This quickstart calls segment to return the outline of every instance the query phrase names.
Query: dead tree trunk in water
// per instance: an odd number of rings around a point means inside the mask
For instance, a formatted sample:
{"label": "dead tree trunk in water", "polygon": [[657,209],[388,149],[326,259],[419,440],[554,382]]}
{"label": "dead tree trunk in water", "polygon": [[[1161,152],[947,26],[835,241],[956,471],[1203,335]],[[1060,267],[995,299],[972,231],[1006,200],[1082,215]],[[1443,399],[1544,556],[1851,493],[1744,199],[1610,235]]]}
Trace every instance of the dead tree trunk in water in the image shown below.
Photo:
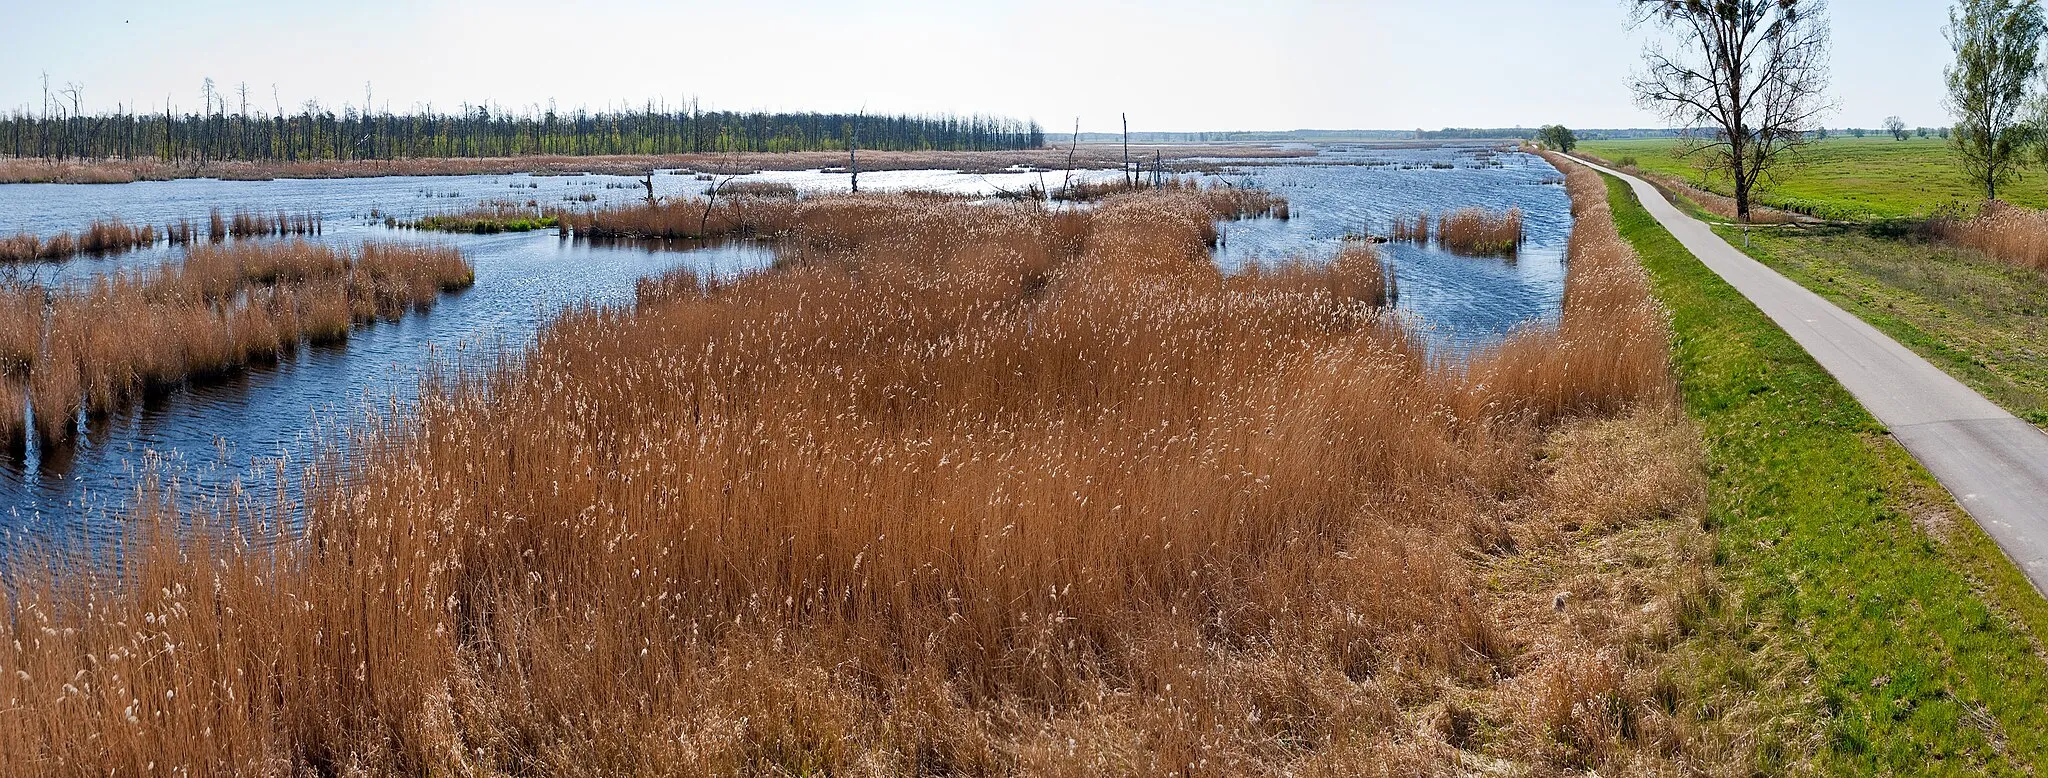
{"label": "dead tree trunk in water", "polygon": [[1120,114],[1122,125],[1123,170],[1126,187],[1135,187],[1137,182],[1134,172],[1131,166],[1129,141],[1128,118],[1127,113]]}
{"label": "dead tree trunk in water", "polygon": [[655,204],[656,200],[654,189],[654,171],[650,170],[645,176],[642,183],[647,192],[646,198],[649,205]]}
{"label": "dead tree trunk in water", "polygon": [[859,168],[857,158],[859,122],[864,116],[864,110],[857,115],[849,135],[849,166],[851,177],[851,191],[855,194],[859,194],[858,181]]}
{"label": "dead tree trunk in water", "polygon": [[1071,181],[1078,144],[1078,138],[1080,122],[1077,116],[1073,137],[1070,145],[1070,150],[1064,173],[1062,191],[1070,200],[1072,196]]}

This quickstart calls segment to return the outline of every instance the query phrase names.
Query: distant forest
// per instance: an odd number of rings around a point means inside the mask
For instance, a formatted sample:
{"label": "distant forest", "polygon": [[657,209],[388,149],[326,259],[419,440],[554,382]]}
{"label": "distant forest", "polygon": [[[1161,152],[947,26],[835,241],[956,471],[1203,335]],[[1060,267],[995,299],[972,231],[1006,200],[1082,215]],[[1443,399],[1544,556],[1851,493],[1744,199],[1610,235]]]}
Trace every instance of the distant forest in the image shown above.
{"label": "distant forest", "polygon": [[678,154],[704,152],[761,152],[841,150],[855,139],[862,150],[999,150],[1041,147],[1045,136],[1038,123],[1001,117],[742,112],[656,109],[558,113],[551,109],[513,113],[465,104],[460,113],[363,113],[349,107],[339,113],[309,104],[297,114],[250,113],[245,95],[239,111],[229,112],[226,95],[210,91],[205,113],[115,113],[86,115],[49,100],[40,116],[23,108],[0,118],[0,154],[21,158],[155,159],[169,162],[231,160],[349,160],[546,155]]}

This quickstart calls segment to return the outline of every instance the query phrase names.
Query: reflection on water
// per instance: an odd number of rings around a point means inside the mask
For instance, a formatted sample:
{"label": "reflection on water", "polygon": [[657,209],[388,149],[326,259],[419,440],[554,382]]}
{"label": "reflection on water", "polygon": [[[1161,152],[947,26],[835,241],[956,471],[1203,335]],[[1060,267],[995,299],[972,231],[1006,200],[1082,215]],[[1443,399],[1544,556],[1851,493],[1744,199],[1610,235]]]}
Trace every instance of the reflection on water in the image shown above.
{"label": "reflection on water", "polygon": [[[423,365],[507,344],[516,349],[566,306],[624,304],[638,278],[682,266],[721,276],[766,268],[773,253],[758,244],[733,244],[678,251],[627,244],[593,245],[562,240],[551,232],[484,236],[424,234],[384,228],[371,214],[403,219],[500,198],[558,206],[618,204],[645,196],[637,179],[612,176],[537,177],[499,176],[238,182],[195,180],[98,186],[0,185],[0,233],[73,231],[96,217],[118,216],[134,224],[203,217],[210,208],[322,214],[326,241],[352,243],[366,238],[446,242],[459,246],[478,268],[475,288],[442,298],[431,312],[357,329],[344,346],[300,349],[276,362],[171,391],[97,422],[78,445],[21,456],[0,453],[0,532],[11,538],[94,539],[111,526],[106,515],[128,500],[146,467],[170,474],[187,493],[204,494],[237,485],[258,493],[275,492],[278,462],[304,462],[316,452],[320,430],[411,400]],[[1230,168],[1210,178],[1264,185],[1291,199],[1294,219],[1228,223],[1216,260],[1227,270],[1261,259],[1328,257],[1350,233],[1384,233],[1393,217],[1473,205],[1525,210],[1529,241],[1515,261],[1457,257],[1426,246],[1381,245],[1396,272],[1402,309],[1431,329],[1430,341],[1454,354],[1527,322],[1553,319],[1561,292],[1570,207],[1553,169],[1536,157],[1503,153],[1488,162],[1479,146],[1402,149],[1354,145],[1309,158]],[[863,190],[924,189],[986,194],[1061,183],[1064,172],[968,174],[947,171],[863,172]],[[77,282],[111,270],[147,267],[181,255],[162,247],[23,269],[44,281]],[[847,175],[813,172],[765,172],[737,179],[787,182],[804,191],[844,190]],[[655,178],[660,195],[699,193],[711,182],[666,173]],[[1116,178],[1116,171],[1091,171],[1076,178]]]}

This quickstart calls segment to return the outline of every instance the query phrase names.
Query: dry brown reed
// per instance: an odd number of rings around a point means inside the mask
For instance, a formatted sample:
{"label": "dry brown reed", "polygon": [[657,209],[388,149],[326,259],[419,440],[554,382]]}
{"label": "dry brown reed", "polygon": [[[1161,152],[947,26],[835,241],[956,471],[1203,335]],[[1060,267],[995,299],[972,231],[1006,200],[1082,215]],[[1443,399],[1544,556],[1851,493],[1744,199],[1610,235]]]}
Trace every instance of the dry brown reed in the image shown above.
{"label": "dry brown reed", "polygon": [[[1430,364],[1395,320],[1379,315],[1382,270],[1369,248],[1233,279],[1218,273],[1205,250],[1214,221],[1243,207],[1226,196],[1177,192],[1122,195],[1087,213],[876,196],[815,198],[787,212],[781,269],[731,281],[675,274],[643,284],[632,309],[569,312],[523,356],[431,379],[420,409],[368,421],[306,486],[303,529],[290,532],[257,505],[181,514],[150,498],[129,519],[120,577],[16,566],[0,638],[0,760],[25,775],[87,773],[586,775],[1441,774],[1490,763],[1524,772],[1641,772],[1694,754],[1691,725],[1654,701],[1656,644],[1634,638],[1640,608],[1584,624],[1489,595],[1474,558],[1502,559],[1521,524],[1564,510],[1591,527],[1644,523],[1689,508],[1692,461],[1575,455],[1647,434],[1659,443],[1621,449],[1655,457],[1691,442],[1670,423],[1661,321],[1609,226],[1575,242],[1563,329],[1523,334],[1466,370]],[[1589,493],[1570,485],[1652,476],[1663,480]],[[1651,606],[1683,592],[1652,579]],[[1581,229],[1604,214],[1584,204]]]}
{"label": "dry brown reed", "polygon": [[0,281],[0,375],[24,373],[40,351],[44,302],[44,292],[40,286],[12,281]]}
{"label": "dry brown reed", "polygon": [[1519,207],[1512,207],[1502,213],[1474,207],[1467,207],[1439,216],[1437,226],[1437,239],[1445,249],[1456,253],[1479,256],[1513,256],[1523,241],[1523,213]]}
{"label": "dry brown reed", "polygon": [[20,450],[26,446],[27,396],[25,383],[17,376],[0,374],[0,451],[12,453]]}
{"label": "dry brown reed", "polygon": [[130,225],[117,218],[94,221],[77,234],[66,232],[44,239],[26,231],[0,240],[0,263],[16,263],[63,260],[80,253],[103,254],[116,253],[150,246],[157,242],[159,236],[155,227],[147,225],[138,226]]}
{"label": "dry brown reed", "polygon": [[1927,231],[1938,238],[1977,250],[1995,259],[2020,267],[2038,271],[2048,270],[2048,212],[2020,207],[1994,200],[1987,202],[1976,216],[1967,219],[1953,212],[1939,215],[1927,222]]}
{"label": "dry brown reed", "polygon": [[[318,342],[344,339],[351,323],[396,317],[408,310],[429,306],[442,291],[466,287],[473,279],[470,269],[452,247],[368,244],[354,253],[296,240],[274,244],[203,245],[192,248],[183,262],[141,272],[103,275],[86,288],[58,294],[48,316],[49,344],[29,376],[42,439],[53,444],[67,439],[78,410],[100,415],[132,402],[154,389],[276,358],[306,340]],[[38,302],[36,328],[43,327]]]}
{"label": "dry brown reed", "polygon": [[6,281],[0,283],[0,449],[16,449],[25,443],[27,391],[26,378],[40,350],[44,302],[43,290],[35,285]]}
{"label": "dry brown reed", "polygon": [[768,181],[734,181],[719,186],[720,195],[795,198],[799,193],[793,185],[784,182]]}
{"label": "dry brown reed", "polygon": [[240,239],[273,236],[309,236],[322,234],[322,217],[316,213],[291,214],[283,211],[269,214],[241,209],[225,216],[216,208],[211,210],[208,221],[208,238],[216,243],[230,237]]}
{"label": "dry brown reed", "polygon": [[1431,239],[1431,217],[1427,214],[1418,214],[1412,218],[1400,217],[1394,220],[1388,236],[1390,240],[1403,242],[1426,243]]}

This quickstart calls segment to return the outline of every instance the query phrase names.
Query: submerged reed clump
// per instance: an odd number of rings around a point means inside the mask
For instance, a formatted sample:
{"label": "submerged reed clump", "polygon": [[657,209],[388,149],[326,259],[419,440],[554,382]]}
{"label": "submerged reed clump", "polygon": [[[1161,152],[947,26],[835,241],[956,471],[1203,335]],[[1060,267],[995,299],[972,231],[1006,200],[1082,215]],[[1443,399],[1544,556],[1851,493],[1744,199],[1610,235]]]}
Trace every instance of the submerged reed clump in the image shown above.
{"label": "submerged reed clump", "polygon": [[296,214],[280,211],[273,213],[261,213],[240,208],[232,214],[224,216],[220,209],[214,208],[209,213],[207,238],[215,243],[230,237],[241,239],[272,236],[310,236],[322,234],[323,222],[320,214],[311,212]]}
{"label": "submerged reed clump", "polygon": [[[48,315],[48,343],[28,375],[42,439],[53,444],[67,440],[77,413],[105,414],[157,388],[275,358],[304,342],[344,339],[351,323],[393,317],[430,305],[440,293],[466,287],[474,280],[472,270],[452,247],[368,244],[352,252],[300,241],[286,243],[194,246],[183,261],[142,272],[105,274],[83,288],[59,292]],[[45,328],[38,297],[33,331]]]}
{"label": "submerged reed clump", "polygon": [[1398,216],[1393,222],[1388,236],[1391,241],[1418,243],[1428,243],[1431,235],[1431,218],[1427,213],[1415,215],[1411,218]]}
{"label": "submerged reed clump", "polygon": [[1938,238],[1977,250],[1995,259],[2020,267],[2035,270],[2048,270],[2048,212],[2015,206],[1999,201],[1989,201],[1975,217],[1966,218],[1953,211],[1937,215],[1927,223],[1927,230]]}
{"label": "submerged reed clump", "polygon": [[[1198,776],[1447,772],[1473,756],[1545,772],[1596,768],[1619,774],[1693,757],[1691,707],[1654,705],[1661,649],[1678,635],[1635,602],[1584,630],[1530,617],[1495,599],[1478,562],[1559,509],[1594,527],[1651,522],[1686,508],[1687,465],[1658,470],[1654,487],[1585,499],[1574,485],[1634,476],[1640,458],[1574,455],[1647,435],[1630,453],[1682,449],[1688,438],[1670,431],[1659,317],[1594,328],[1594,318],[1655,313],[1618,255],[1572,262],[1572,307],[1627,304],[1566,314],[1566,330],[1529,332],[1469,370],[1432,363],[1398,319],[1381,314],[1384,272],[1370,247],[1230,279],[1211,262],[1206,239],[1243,201],[1201,192],[1131,193],[1084,212],[875,196],[813,198],[774,214],[784,259],[773,273],[708,281],[682,271],[642,284],[631,308],[569,311],[520,356],[430,375],[417,408],[390,411],[339,441],[351,454],[307,473],[297,531],[260,506],[232,504],[181,514],[174,499],[144,499],[126,522],[118,576],[14,570],[0,641],[0,763],[57,771],[390,774],[1091,774],[1104,768]],[[1659,602],[1686,592],[1645,574],[1644,595]],[[1418,727],[1448,702],[1463,724]],[[660,207],[620,216],[659,226]],[[1594,237],[1573,252],[1612,250]]]}
{"label": "submerged reed clump", "polygon": [[1503,213],[1474,207],[1466,207],[1440,216],[1437,225],[1437,237],[1440,244],[1447,250],[1457,253],[1476,256],[1513,256],[1523,241],[1523,213],[1519,207],[1512,207]]}
{"label": "submerged reed clump", "polygon": [[0,263],[17,263],[64,260],[80,253],[101,254],[117,253],[150,246],[158,241],[158,230],[152,225],[129,225],[118,218],[94,220],[79,233],[62,232],[45,239],[26,231],[0,240]]}

